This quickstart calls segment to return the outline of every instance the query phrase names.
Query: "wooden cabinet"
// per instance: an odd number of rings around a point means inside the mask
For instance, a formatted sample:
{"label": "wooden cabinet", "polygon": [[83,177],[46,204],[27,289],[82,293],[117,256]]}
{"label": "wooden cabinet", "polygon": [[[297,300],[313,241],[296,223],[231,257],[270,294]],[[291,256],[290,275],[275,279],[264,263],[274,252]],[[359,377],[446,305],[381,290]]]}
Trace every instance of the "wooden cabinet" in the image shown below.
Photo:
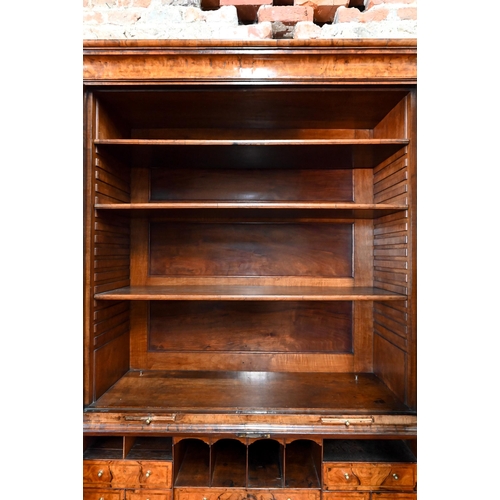
{"label": "wooden cabinet", "polygon": [[83,500],[125,500],[125,491],[115,490],[103,490],[89,489],[84,487],[83,492]]}
{"label": "wooden cabinet", "polygon": [[378,441],[366,440],[351,440],[336,439],[332,440],[325,440],[323,458],[323,491],[342,491],[343,493],[351,491],[369,491],[374,492],[383,491],[390,495],[387,491],[404,491],[411,492],[415,490],[417,485],[416,468],[416,459],[405,443],[398,440],[382,440]]}
{"label": "wooden cabinet", "polygon": [[416,491],[416,50],[415,40],[360,40],[236,42],[108,41],[85,41],[84,58],[85,315],[84,320],[84,486],[89,499],[100,491],[128,499],[208,500],[212,498],[298,500],[410,498]]}

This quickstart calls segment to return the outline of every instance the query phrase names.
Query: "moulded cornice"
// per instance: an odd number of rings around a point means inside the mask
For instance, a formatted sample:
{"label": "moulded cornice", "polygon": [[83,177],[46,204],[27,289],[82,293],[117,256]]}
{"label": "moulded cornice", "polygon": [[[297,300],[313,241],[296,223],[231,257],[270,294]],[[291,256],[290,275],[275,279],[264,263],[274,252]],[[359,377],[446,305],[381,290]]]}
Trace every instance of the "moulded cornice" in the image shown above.
{"label": "moulded cornice", "polygon": [[85,40],[83,46],[83,75],[85,84],[126,84],[139,82],[143,84],[172,83],[230,83],[296,83],[300,84],[331,83],[365,83],[415,84],[417,77],[417,39],[333,39],[329,40],[261,40],[257,41],[177,40]]}

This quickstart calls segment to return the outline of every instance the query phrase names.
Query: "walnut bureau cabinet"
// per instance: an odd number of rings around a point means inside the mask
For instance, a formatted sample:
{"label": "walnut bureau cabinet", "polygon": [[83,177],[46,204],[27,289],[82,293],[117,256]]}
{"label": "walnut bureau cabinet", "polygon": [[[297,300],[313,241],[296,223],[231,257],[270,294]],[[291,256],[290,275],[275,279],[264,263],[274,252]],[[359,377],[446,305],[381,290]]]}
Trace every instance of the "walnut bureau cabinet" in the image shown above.
{"label": "walnut bureau cabinet", "polygon": [[416,500],[416,40],[356,40],[223,42],[94,40],[84,42],[84,291],[83,493],[87,500]]}

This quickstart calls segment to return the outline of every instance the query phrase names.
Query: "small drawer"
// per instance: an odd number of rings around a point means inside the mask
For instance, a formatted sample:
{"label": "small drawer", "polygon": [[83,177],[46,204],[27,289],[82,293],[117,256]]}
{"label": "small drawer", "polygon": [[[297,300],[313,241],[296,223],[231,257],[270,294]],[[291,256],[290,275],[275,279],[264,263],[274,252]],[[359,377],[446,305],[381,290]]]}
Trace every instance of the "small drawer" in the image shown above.
{"label": "small drawer", "polygon": [[211,489],[213,488],[179,488],[174,490],[174,500],[246,500],[248,494],[246,490],[242,489],[223,489],[217,488]]}
{"label": "small drawer", "polygon": [[324,464],[324,489],[327,490],[363,489],[367,490],[374,489],[413,489],[416,484],[415,464],[358,463],[348,463],[340,464],[336,463],[334,464]]}
{"label": "small drawer", "polygon": [[83,500],[124,500],[125,496],[124,491],[119,491],[108,489],[110,490],[100,490],[84,488],[83,491]]}
{"label": "small drawer", "polygon": [[397,493],[377,492],[373,492],[371,500],[417,500],[417,493]]}
{"label": "small drawer", "polygon": [[83,484],[89,484],[102,485],[111,483],[112,477],[110,469],[110,461],[104,461],[84,460],[83,465]]}
{"label": "small drawer", "polygon": [[167,489],[171,488],[172,482],[172,463],[168,461],[150,461],[116,460],[105,461],[97,460],[84,460],[83,469],[83,479],[85,485],[107,485],[114,488],[148,488]]}
{"label": "small drawer", "polygon": [[170,491],[163,492],[145,491],[131,491],[127,490],[126,495],[126,500],[172,500],[172,492]]}
{"label": "small drawer", "polygon": [[320,490],[315,490],[287,489],[281,490],[258,490],[251,489],[247,490],[247,500],[320,500]]}
{"label": "small drawer", "polygon": [[139,477],[139,484],[144,488],[152,487],[171,488],[172,484],[172,462],[160,462],[144,461],[139,463],[141,470]]}
{"label": "small drawer", "polygon": [[401,465],[393,465],[390,472],[385,480],[381,484],[381,486],[386,487],[402,488],[404,489],[408,488],[414,489],[416,485],[416,467],[413,465]]}
{"label": "small drawer", "polygon": [[164,462],[122,460],[112,462],[110,466],[111,473],[113,478],[112,483],[113,487],[128,488],[170,488],[172,483],[172,466],[171,462]]}
{"label": "small drawer", "polygon": [[322,500],[370,500],[370,492],[324,492],[322,496]]}

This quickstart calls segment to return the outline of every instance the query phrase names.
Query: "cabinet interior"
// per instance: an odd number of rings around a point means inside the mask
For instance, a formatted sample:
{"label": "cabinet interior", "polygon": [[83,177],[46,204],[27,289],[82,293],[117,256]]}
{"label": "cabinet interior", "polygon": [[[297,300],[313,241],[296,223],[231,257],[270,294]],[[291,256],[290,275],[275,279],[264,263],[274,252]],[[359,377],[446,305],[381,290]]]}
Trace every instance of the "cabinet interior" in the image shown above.
{"label": "cabinet interior", "polygon": [[362,439],[325,439],[321,440],[284,438],[279,439],[259,438],[253,439],[182,437],[106,436],[90,438],[84,451],[84,460],[130,460],[134,461],[161,460],[173,463],[173,488],[190,488],[284,489],[313,489],[320,490],[324,481],[323,468],[349,464],[416,464],[416,457],[405,440],[385,439],[370,440]]}
{"label": "cabinet interior", "polygon": [[[85,411],[186,411],[325,413],[415,414],[416,401],[411,316],[408,290],[412,269],[409,181],[410,110],[414,99],[412,86],[270,85],[216,84],[202,85],[99,86],[89,91],[91,161],[86,174],[90,205],[89,248],[86,271],[90,291],[85,336]],[[231,480],[246,487],[304,486],[310,482],[317,487],[318,452],[315,442],[257,442],[247,446],[236,441],[220,441],[210,446],[194,439],[176,443],[181,458],[175,484],[224,486],[227,481],[222,464],[228,459],[239,472]],[[262,453],[270,460],[269,467],[280,471],[273,480],[253,479],[253,461],[262,463]],[[298,467],[294,456],[309,455],[311,468],[300,480],[285,473]],[[199,479],[186,477],[183,471],[199,471]],[[183,467],[187,460],[196,462],[196,466]]]}

